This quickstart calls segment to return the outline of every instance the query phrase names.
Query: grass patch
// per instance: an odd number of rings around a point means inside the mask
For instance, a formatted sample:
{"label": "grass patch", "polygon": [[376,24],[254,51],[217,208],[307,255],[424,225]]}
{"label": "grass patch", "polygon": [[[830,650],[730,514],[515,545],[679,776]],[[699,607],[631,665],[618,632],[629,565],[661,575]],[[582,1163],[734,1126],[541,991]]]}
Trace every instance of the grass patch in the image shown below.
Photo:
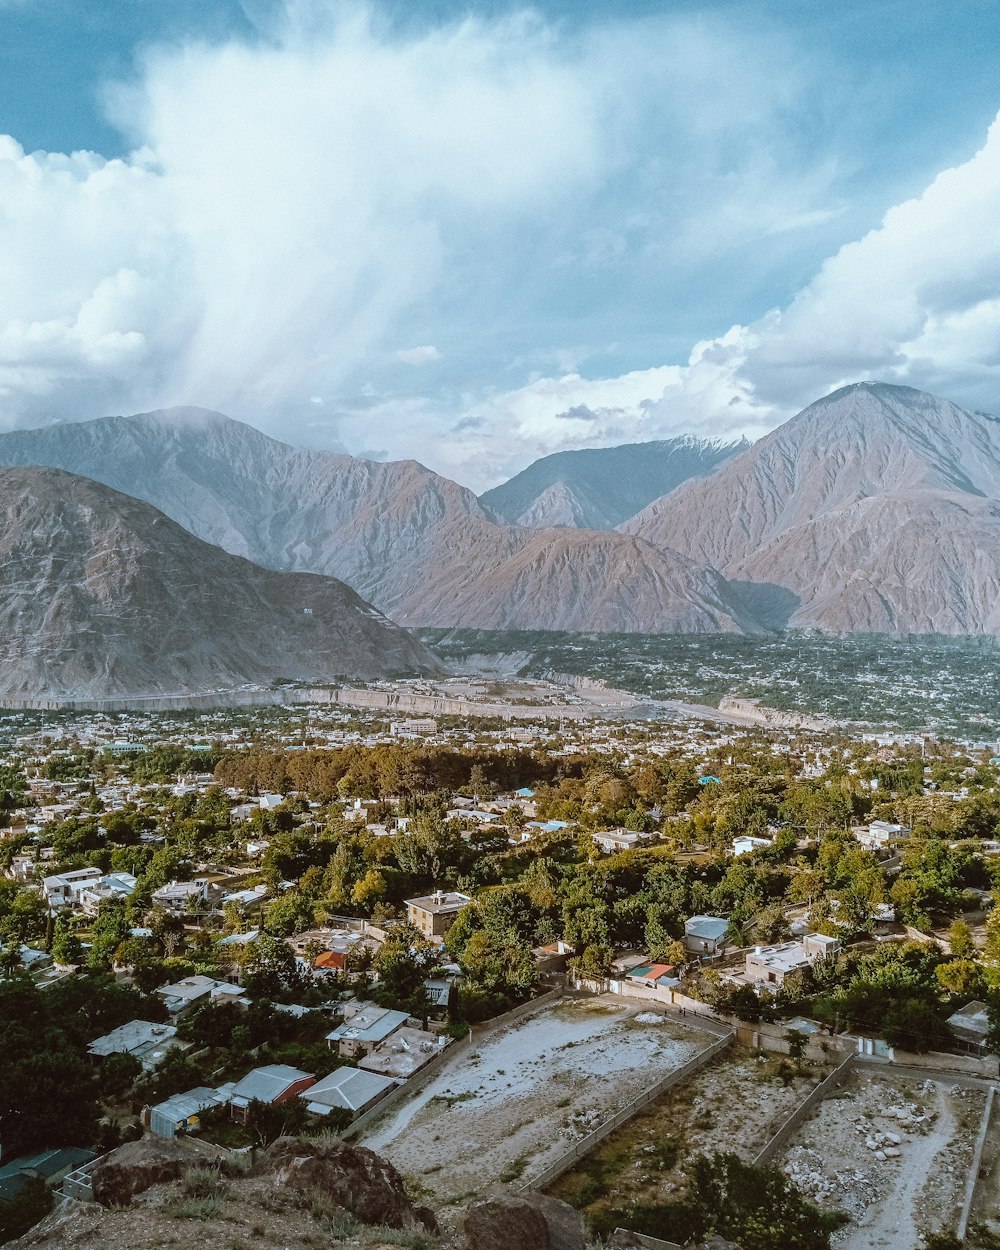
{"label": "grass patch", "polygon": [[223,1208],[223,1204],[219,1199],[212,1197],[181,1197],[166,1202],[163,1207],[164,1212],[172,1218],[205,1221],[219,1217]]}
{"label": "grass patch", "polygon": [[505,1169],[500,1173],[498,1178],[501,1183],[511,1183],[519,1179],[523,1174],[527,1167],[529,1160],[528,1156],[523,1155],[516,1159]]}

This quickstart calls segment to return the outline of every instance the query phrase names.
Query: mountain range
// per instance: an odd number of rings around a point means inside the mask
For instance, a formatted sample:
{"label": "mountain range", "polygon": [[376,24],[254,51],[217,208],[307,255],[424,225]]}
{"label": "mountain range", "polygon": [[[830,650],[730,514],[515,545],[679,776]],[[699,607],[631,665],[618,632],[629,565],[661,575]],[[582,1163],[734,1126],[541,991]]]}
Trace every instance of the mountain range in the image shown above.
{"label": "mountain range", "polygon": [[481,495],[479,500],[501,518],[518,525],[531,527],[560,526],[610,531],[688,479],[705,477],[729,458],[749,447],[749,442],[722,443],[685,435],[671,439],[603,448],[562,451],[539,459],[506,482]]}
{"label": "mountain range", "polygon": [[[574,496],[573,518],[606,524],[651,486],[623,483],[643,454],[641,443],[576,460],[550,456],[483,498],[413,461],[382,463],[287,445],[220,414],[190,407],[0,434],[0,466],[47,466],[79,477],[1,475],[0,498],[7,510],[8,569],[0,583],[0,617],[16,672],[0,679],[0,693],[34,688],[58,653],[68,689],[181,688],[425,670],[435,661],[396,624],[616,632],[753,632],[791,626],[838,632],[1000,634],[1000,421],[909,388],[862,382],[821,399],[750,447],[681,440],[650,445],[667,490],[615,529],[525,524],[557,485]],[[123,554],[104,585],[96,573],[118,544]],[[170,553],[161,570],[151,554],[161,542]],[[97,637],[113,638],[102,661]],[[170,624],[154,642],[159,614]],[[207,583],[226,589],[212,600]]]}
{"label": "mountain range", "polygon": [[0,697],[11,699],[76,699],[201,693],[282,682],[326,683],[345,676],[369,678],[432,672],[440,668],[432,655],[409,633],[385,619],[345,584],[325,576],[272,572],[199,540],[153,507],[85,478],[51,468],[0,469]]}
{"label": "mountain range", "polygon": [[680,555],[626,534],[527,528],[497,522],[472,492],[412,461],[381,463],[339,454],[296,449],[216,412],[185,408],[0,434],[0,465],[47,465],[86,476],[153,504],[196,536],[271,569],[320,573],[340,578],[400,624],[623,632],[738,631],[757,627],[723,578]]}

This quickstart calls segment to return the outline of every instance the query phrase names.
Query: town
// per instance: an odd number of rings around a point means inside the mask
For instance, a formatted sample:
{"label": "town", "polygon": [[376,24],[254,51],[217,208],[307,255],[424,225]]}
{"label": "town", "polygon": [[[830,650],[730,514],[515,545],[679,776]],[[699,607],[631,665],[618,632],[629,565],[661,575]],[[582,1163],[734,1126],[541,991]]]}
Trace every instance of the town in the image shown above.
{"label": "town", "polygon": [[[213,1152],[254,1151],[287,1134],[333,1133],[380,1151],[421,1195],[435,1194],[439,1219],[478,1190],[483,1179],[554,1193],[582,1210],[595,1237],[623,1228],[668,1244],[691,1238],[721,1165],[777,1169],[822,1239],[858,1250],[906,1208],[900,1250],[998,1234],[988,1215],[1000,1184],[1000,1132],[991,1113],[1000,1037],[1000,911],[992,906],[1000,859],[1000,758],[992,747],[763,717],[740,705],[731,717],[633,716],[613,692],[477,682],[453,693],[447,710],[428,715],[435,692],[202,712],[8,712],[0,721],[0,1240],[18,1235],[59,1202],[89,1200],[102,1156],[141,1135],[196,1142]],[[451,710],[473,696],[480,715]]]}

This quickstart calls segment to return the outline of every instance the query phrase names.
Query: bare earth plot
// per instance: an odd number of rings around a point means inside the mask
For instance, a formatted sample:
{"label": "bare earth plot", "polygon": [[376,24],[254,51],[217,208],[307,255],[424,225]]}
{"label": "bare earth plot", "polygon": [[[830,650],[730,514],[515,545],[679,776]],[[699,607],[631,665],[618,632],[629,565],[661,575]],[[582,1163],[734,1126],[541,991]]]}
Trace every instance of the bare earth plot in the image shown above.
{"label": "bare earth plot", "polygon": [[963,1086],[960,1079],[941,1077],[925,1080],[918,1076],[860,1070],[853,1073],[839,1092],[824,1101],[813,1116],[802,1125],[780,1162],[793,1181],[820,1205],[847,1211],[852,1222],[834,1236],[836,1250],[916,1250],[926,1232],[955,1232],[985,1099],[984,1089]]}
{"label": "bare earth plot", "polygon": [[567,1148],[638,1095],[642,1090],[712,1042],[711,1036],[610,996],[596,999],[566,1000],[487,1035],[453,1060],[424,1089],[362,1134],[361,1142],[388,1158],[406,1177],[423,1185],[445,1203],[463,1199],[495,1183],[528,1179],[558,1158]]}
{"label": "bare earth plot", "polygon": [[834,1065],[803,1064],[798,1070],[776,1058],[731,1048],[686,1080],[666,1092],[612,1134],[548,1189],[595,1219],[628,1203],[650,1208],[677,1200],[686,1185],[684,1169],[693,1156],[720,1150],[735,1152],[750,1162],[787,1117]]}

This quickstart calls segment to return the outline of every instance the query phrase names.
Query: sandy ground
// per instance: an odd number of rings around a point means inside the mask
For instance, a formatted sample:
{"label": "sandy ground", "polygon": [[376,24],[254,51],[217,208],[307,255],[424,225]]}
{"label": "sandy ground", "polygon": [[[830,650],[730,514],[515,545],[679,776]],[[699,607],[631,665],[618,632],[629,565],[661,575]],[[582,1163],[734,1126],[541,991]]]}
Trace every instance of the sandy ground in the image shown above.
{"label": "sandy ground", "polygon": [[567,1000],[484,1036],[442,1069],[433,1082],[362,1134],[361,1143],[386,1156],[408,1178],[444,1204],[466,1198],[493,1184],[526,1180],[554,1161],[564,1150],[634,1098],[647,1086],[712,1042],[711,1036],[609,995],[598,999]]}
{"label": "sandy ground", "polygon": [[777,1056],[762,1057],[749,1051],[730,1049],[689,1079],[670,1090],[602,1142],[595,1151],[556,1182],[549,1192],[596,1216],[604,1210],[621,1207],[623,1195],[642,1205],[655,1205],[675,1200],[686,1185],[684,1167],[693,1155],[728,1149],[750,1162],[786,1118],[833,1065],[804,1064],[793,1077]]}
{"label": "sandy ground", "polygon": [[917,1250],[926,1231],[953,1231],[964,1196],[966,1181],[986,1092],[946,1077],[927,1079],[890,1072],[859,1070],[803,1124],[779,1163],[818,1204],[847,1211],[852,1221],[833,1238],[837,1250]]}

